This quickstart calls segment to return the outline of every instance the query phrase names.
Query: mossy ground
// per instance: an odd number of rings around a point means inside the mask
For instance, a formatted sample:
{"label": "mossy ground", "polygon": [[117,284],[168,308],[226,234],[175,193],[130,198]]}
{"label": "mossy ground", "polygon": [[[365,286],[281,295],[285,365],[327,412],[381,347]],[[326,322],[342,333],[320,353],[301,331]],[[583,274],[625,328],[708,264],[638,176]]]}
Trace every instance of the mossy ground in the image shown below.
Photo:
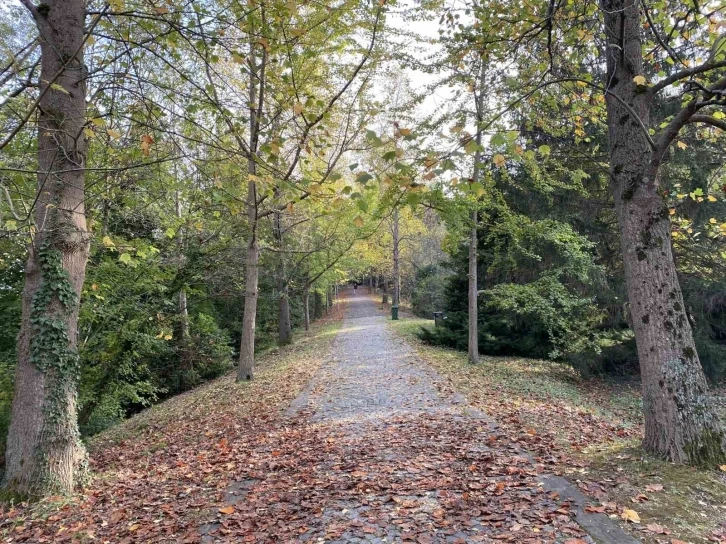
{"label": "mossy ground", "polygon": [[[555,362],[508,357],[482,357],[479,365],[468,365],[466,353],[422,344],[415,335],[421,326],[433,327],[433,321],[403,315],[401,320],[389,324],[416,348],[422,359],[447,379],[451,387],[466,395],[470,404],[485,411],[511,433],[524,432],[538,435],[558,461],[555,468],[593,497],[593,505],[609,502],[637,511],[641,519],[641,524],[627,524],[640,540],[649,543],[670,543],[672,538],[695,544],[715,541],[722,524],[726,523],[726,472],[673,465],[651,457],[640,448],[642,422],[639,384],[633,379],[614,380],[601,378],[584,379],[571,368]],[[660,525],[670,531],[668,535],[658,534],[647,529],[648,524]],[[716,400],[723,408],[725,395],[720,394]],[[647,496],[646,500],[631,501],[640,494]]]}

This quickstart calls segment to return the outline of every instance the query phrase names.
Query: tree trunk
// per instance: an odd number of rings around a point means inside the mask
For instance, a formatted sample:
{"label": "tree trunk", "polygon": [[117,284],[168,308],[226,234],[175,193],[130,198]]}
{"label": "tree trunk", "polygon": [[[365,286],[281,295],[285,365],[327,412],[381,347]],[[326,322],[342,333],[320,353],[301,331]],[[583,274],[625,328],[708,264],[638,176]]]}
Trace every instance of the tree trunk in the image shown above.
{"label": "tree trunk", "polygon": [[280,291],[278,325],[278,344],[282,346],[291,344],[293,340],[292,333],[289,298],[289,290],[286,282],[282,282],[281,286],[278,284]]}
{"label": "tree trunk", "polygon": [[[724,433],[713,407],[707,384],[696,350],[678,279],[671,248],[671,226],[667,205],[658,193],[658,172],[661,161],[652,151],[642,129],[649,126],[650,95],[637,87],[632,78],[642,74],[641,18],[638,4],[621,0],[602,0],[606,23],[608,80],[611,92],[606,95],[610,146],[610,177],[621,236],[625,274],[641,373],[645,426],[644,449],[671,461],[712,466],[725,461]],[[631,107],[626,108],[612,93]]]}
{"label": "tree trunk", "polygon": [[400,302],[400,289],[399,242],[399,212],[398,208],[394,208],[393,213],[393,226],[392,230],[393,242],[393,294],[392,306],[398,306]]}
{"label": "tree trunk", "polygon": [[248,63],[250,74],[249,103],[250,121],[248,172],[248,191],[246,205],[250,232],[247,244],[247,249],[245,275],[245,296],[237,381],[250,380],[254,377],[254,360],[256,317],[259,273],[258,267],[259,261],[259,247],[257,235],[258,222],[257,199],[257,188],[253,176],[256,176],[256,165],[255,158],[259,137],[258,84],[261,92],[263,88],[263,82],[259,80],[257,62],[255,56],[255,44],[251,43]]}
{"label": "tree trunk", "polygon": [[468,362],[475,365],[479,360],[478,337],[478,268],[477,257],[478,231],[477,226],[478,218],[478,214],[475,209],[472,213],[472,221],[473,225],[470,232],[469,249],[468,292],[468,315],[469,325],[468,348]]}
{"label": "tree trunk", "polygon": [[[184,341],[189,338],[189,320],[187,295],[185,287],[181,287],[178,294],[179,328],[179,340]],[[178,259],[179,263],[177,268],[182,269],[184,245],[184,239],[181,227],[177,235]],[[177,218],[182,219],[182,208],[180,191],[176,191],[175,196],[175,210]]]}
{"label": "tree trunk", "polygon": [[303,292],[304,319],[304,327],[305,331],[309,331],[310,327],[310,320],[309,297],[309,287],[306,286]]}
{"label": "tree trunk", "polygon": [[35,497],[72,492],[85,468],[85,450],[80,442],[77,424],[77,385],[79,374],[79,358],[77,352],[77,326],[80,297],[89,250],[89,239],[84,206],[86,143],[83,133],[86,112],[83,52],[85,4],[82,0],[46,0],[43,10],[33,14],[39,29],[41,50],[40,90],[44,93],[39,105],[38,152],[38,195],[35,212],[36,233],[31,245],[25,271],[25,284],[22,300],[22,314],[11,421],[7,440],[5,485],[8,492]]}
{"label": "tree trunk", "polygon": [[[292,343],[292,328],[290,315],[289,290],[285,270],[285,258],[284,253],[280,250],[279,254],[279,261],[276,273],[277,277],[276,281],[279,298],[278,313],[278,344],[281,346]],[[275,244],[278,250],[283,249],[283,236],[282,215],[279,210],[274,212],[273,223],[273,235],[275,240]]]}
{"label": "tree trunk", "polygon": [[[471,215],[472,225],[470,232],[469,245],[468,294],[468,361],[472,364],[478,363],[479,359],[478,336],[478,219],[477,201]],[[474,183],[479,182],[482,138],[481,125],[483,121],[484,99],[485,68],[484,59],[481,59],[477,93],[475,97],[476,103],[476,116],[477,126],[476,139],[477,149],[474,156],[474,163],[472,177]]]}

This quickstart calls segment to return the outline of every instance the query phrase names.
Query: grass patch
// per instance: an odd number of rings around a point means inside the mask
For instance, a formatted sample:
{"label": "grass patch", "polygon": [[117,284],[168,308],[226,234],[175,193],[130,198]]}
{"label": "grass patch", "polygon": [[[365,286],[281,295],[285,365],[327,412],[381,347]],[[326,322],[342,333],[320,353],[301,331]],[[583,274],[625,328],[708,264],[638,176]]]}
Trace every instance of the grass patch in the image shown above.
{"label": "grass patch", "polygon": [[[488,413],[511,435],[529,435],[536,438],[534,454],[557,459],[556,468],[593,498],[593,505],[616,502],[618,506],[633,509],[641,516],[642,524],[628,526],[639,540],[649,543],[669,543],[673,537],[689,543],[723,542],[719,529],[726,521],[726,473],[673,465],[646,455],[639,446],[642,433],[642,405],[639,383],[633,379],[584,378],[568,366],[555,362],[514,357],[482,357],[478,365],[468,365],[466,353],[424,344],[415,336],[422,326],[433,327],[433,321],[419,318],[405,318],[389,324],[393,330],[414,346],[423,361],[437,370],[454,389],[466,395],[471,405]],[[672,532],[668,535],[657,534],[646,527],[660,525]],[[647,500],[631,501],[640,494],[646,495]],[[717,400],[723,405],[722,391]]]}

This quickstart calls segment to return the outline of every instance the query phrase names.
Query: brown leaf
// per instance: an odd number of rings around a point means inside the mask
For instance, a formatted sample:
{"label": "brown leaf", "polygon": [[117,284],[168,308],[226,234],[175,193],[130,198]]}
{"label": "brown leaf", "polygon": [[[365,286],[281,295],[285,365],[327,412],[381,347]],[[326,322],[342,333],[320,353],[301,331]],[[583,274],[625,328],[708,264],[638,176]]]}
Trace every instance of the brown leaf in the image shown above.
{"label": "brown leaf", "polygon": [[234,513],[235,509],[235,507],[231,505],[230,506],[218,508],[220,513],[228,515]]}

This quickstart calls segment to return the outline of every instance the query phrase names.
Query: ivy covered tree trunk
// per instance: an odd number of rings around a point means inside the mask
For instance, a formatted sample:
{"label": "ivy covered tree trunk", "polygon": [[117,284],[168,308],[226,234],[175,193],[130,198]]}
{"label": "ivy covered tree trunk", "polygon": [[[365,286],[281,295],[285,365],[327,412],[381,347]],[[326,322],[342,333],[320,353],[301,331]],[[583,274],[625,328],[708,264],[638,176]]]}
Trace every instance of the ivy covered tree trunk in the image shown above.
{"label": "ivy covered tree trunk", "polygon": [[633,80],[642,74],[641,18],[638,4],[624,0],[602,0],[608,42],[607,59],[609,91],[606,95],[610,146],[610,176],[621,236],[626,282],[641,371],[645,426],[644,449],[675,462],[713,466],[724,461],[724,433],[713,408],[706,381],[695,346],[678,279],[671,248],[671,227],[668,208],[658,191],[658,172],[663,157],[648,141],[644,128],[649,126],[650,94]]}
{"label": "ivy covered tree trunk", "polygon": [[76,349],[79,302],[89,250],[89,240],[84,207],[84,171],[86,160],[86,144],[83,132],[86,112],[85,93],[86,70],[83,59],[85,4],[82,0],[48,0],[37,9],[27,2],[39,29],[41,52],[40,101],[38,123],[38,191],[35,212],[35,232],[26,265],[12,415],[7,441],[5,487],[8,492],[35,497],[72,492],[85,468],[85,451],[79,439],[77,423],[77,386],[79,374],[79,359]]}

